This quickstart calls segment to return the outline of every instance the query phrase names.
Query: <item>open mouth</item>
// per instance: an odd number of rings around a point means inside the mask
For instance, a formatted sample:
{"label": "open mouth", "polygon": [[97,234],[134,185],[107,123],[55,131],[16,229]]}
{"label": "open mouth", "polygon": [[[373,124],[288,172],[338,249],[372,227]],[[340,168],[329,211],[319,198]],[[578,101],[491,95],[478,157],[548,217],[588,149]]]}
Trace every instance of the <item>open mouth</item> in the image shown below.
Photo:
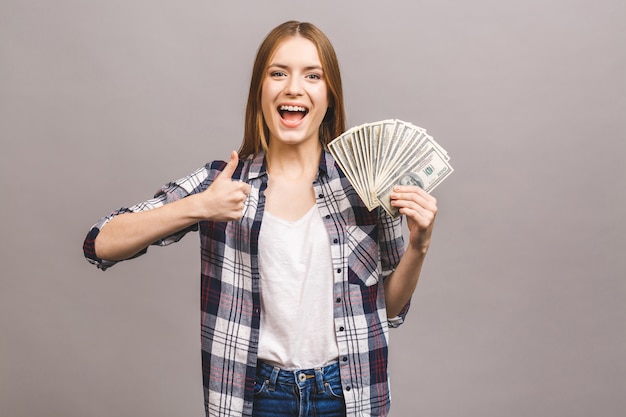
{"label": "open mouth", "polygon": [[300,106],[282,105],[278,107],[278,111],[282,119],[288,121],[297,121],[301,120],[305,117],[309,110],[307,108]]}

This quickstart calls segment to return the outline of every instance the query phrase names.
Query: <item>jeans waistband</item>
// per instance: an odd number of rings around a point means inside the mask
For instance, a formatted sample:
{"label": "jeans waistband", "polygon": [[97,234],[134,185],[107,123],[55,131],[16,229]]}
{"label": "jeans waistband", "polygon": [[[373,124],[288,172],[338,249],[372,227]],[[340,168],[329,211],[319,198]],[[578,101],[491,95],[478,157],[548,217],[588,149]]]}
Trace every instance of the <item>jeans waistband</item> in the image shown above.
{"label": "jeans waistband", "polygon": [[303,386],[316,384],[322,392],[324,383],[334,380],[338,380],[340,378],[338,361],[323,367],[297,370],[285,370],[275,366],[266,363],[262,361],[258,361],[256,375],[266,380],[271,390],[277,384],[286,384]]}

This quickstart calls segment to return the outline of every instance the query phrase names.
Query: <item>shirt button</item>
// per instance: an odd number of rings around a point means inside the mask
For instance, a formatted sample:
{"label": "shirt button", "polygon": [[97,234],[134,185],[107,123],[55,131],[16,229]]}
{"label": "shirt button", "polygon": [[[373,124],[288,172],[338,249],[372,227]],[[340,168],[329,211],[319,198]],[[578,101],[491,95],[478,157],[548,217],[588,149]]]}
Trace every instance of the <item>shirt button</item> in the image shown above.
{"label": "shirt button", "polygon": [[348,385],[345,389],[346,391],[350,391],[351,389],[350,385],[349,387]]}
{"label": "shirt button", "polygon": [[320,193],[318,196],[319,198],[323,198],[324,196],[325,195]]}
{"label": "shirt button", "polygon": [[341,302],[341,298],[337,297],[339,298],[336,298],[336,302],[339,303]]}
{"label": "shirt button", "polygon": [[341,268],[338,268],[337,271],[337,273],[341,273]]}
{"label": "shirt button", "polygon": [[344,331],[345,329],[342,325],[340,328],[339,326],[339,331]]}
{"label": "shirt button", "polygon": [[325,219],[329,219],[331,217],[328,213],[325,217],[327,218]]}
{"label": "shirt button", "polygon": [[333,242],[334,243],[338,243],[338,239],[334,239]]}
{"label": "shirt button", "polygon": [[348,358],[346,357],[344,357],[342,358],[343,362],[347,362],[348,360]]}

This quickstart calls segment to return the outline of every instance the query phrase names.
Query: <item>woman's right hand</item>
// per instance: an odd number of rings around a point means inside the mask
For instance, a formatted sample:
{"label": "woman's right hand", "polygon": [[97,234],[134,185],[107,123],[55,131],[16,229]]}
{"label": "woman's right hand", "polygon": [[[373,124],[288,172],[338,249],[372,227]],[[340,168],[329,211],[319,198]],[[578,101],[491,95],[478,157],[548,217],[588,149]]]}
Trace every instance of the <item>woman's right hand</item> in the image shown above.
{"label": "woman's right hand", "polygon": [[224,169],[204,192],[195,195],[199,205],[198,209],[202,219],[214,221],[230,221],[242,219],[246,199],[250,192],[251,186],[245,182],[232,180],[232,176],[239,162],[237,151],[232,151],[230,159]]}

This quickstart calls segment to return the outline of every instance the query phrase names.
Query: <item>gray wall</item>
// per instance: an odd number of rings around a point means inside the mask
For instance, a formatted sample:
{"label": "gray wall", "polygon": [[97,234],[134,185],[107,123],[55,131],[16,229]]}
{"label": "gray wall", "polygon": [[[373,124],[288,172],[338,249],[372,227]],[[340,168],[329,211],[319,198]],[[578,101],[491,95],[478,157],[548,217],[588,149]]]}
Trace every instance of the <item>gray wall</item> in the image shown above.
{"label": "gray wall", "polygon": [[315,22],[334,42],[342,64],[350,126],[396,116],[427,128],[448,151],[456,171],[436,192],[440,207],[434,242],[406,325],[391,334],[393,416],[548,417],[623,416],[626,409],[626,262],[625,250],[626,150],[626,6],[622,0],[418,1],[213,2],[192,0],[0,1],[1,266],[0,295],[0,415],[8,417],[201,416],[203,412],[199,347],[199,272],[197,235],[168,248],[152,248],[147,256],[101,273],[82,259],[81,243],[90,225],[112,209],[146,199],[164,182],[186,175],[209,160],[225,158],[241,141],[245,98],[253,56],[260,41],[273,26],[291,18]]}

